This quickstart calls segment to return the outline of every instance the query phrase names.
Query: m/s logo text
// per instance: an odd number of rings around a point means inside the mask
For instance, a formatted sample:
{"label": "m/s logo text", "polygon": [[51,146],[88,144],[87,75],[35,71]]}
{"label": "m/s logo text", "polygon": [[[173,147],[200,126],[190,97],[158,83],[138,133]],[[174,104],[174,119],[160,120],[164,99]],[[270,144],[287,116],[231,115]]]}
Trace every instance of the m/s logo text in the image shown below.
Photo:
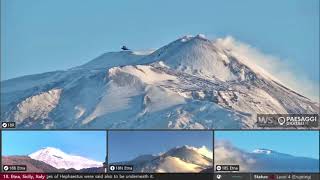
{"label": "m/s logo text", "polygon": [[257,117],[257,126],[260,127],[300,127],[311,128],[315,128],[319,127],[319,115],[317,114],[258,114]]}

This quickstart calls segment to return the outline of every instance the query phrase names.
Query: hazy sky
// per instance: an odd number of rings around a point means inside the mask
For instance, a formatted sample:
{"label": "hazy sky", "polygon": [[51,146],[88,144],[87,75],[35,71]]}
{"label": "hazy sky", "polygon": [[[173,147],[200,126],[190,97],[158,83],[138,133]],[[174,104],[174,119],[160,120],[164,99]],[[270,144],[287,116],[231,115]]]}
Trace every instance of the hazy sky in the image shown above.
{"label": "hazy sky", "polygon": [[300,0],[269,0],[265,1],[247,0],[242,1],[226,0],[195,0],[191,1],[179,0],[135,0],[10,0],[1,0],[1,80],[25,75],[69,68],[84,63],[105,52],[112,51],[118,51],[123,44],[133,49],[141,49],[158,48],[186,34],[195,34],[202,33],[212,38],[230,35],[261,50],[262,52],[276,56],[286,63],[297,76],[304,76],[308,79],[318,83],[319,77],[319,0],[304,1]]}
{"label": "hazy sky", "polygon": [[85,157],[91,159],[103,162],[105,161],[106,153],[106,133],[103,131],[2,131],[2,155],[28,155],[42,148],[49,147],[54,147],[59,149],[66,153]]}
{"label": "hazy sky", "polygon": [[187,145],[196,147],[200,147],[205,146],[209,149],[213,150],[213,133],[209,131],[145,131],[113,131],[109,133],[108,141],[109,139],[109,162],[116,162],[132,160],[138,156],[148,154],[157,154],[165,152],[175,147],[180,146]]}
{"label": "hazy sky", "polygon": [[215,135],[215,140],[225,140],[230,142],[236,147],[246,151],[251,152],[256,149],[262,148],[269,149],[282,153],[305,157],[310,157],[314,158],[319,159],[319,131],[216,131],[214,137]]}

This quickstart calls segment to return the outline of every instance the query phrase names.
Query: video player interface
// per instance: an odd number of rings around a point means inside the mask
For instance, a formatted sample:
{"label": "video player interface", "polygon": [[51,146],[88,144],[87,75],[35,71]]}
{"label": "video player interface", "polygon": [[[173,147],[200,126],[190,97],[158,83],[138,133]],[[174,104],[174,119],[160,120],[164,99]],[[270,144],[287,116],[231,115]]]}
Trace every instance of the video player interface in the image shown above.
{"label": "video player interface", "polygon": [[1,0],[1,61],[0,180],[44,180],[125,179],[168,180],[172,179],[221,180],[319,180],[320,170],[319,75],[319,0],[299,1],[266,1],[166,0],[162,1],[134,0],[113,1],[91,0]]}

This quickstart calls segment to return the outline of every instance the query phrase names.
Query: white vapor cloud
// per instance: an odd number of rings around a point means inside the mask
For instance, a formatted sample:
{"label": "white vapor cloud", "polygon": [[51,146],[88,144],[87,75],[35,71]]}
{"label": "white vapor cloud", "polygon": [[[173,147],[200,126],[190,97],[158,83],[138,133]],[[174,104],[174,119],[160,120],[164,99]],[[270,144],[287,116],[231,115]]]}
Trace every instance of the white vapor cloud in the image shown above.
{"label": "white vapor cloud", "polygon": [[256,164],[256,160],[252,158],[245,152],[233,146],[229,141],[221,140],[217,140],[215,143],[214,152],[215,156],[214,160],[216,165],[229,165],[233,164],[235,165],[239,165],[242,172],[250,171]]}
{"label": "white vapor cloud", "polygon": [[240,169],[240,172],[294,172],[292,171],[301,172],[318,172],[319,166],[319,161],[320,160],[306,157],[299,157],[288,154],[282,152],[278,152],[273,150],[257,149],[251,152],[247,152],[238,148],[228,141],[221,139],[216,139],[214,147],[214,159],[215,165],[239,165]]}
{"label": "white vapor cloud", "polygon": [[274,56],[270,55],[263,54],[262,52],[255,48],[249,45],[242,42],[236,41],[232,36],[226,36],[228,37],[216,39],[215,43],[230,50],[238,55],[242,57],[246,57],[249,64],[248,65],[254,66],[259,69],[258,70],[260,73],[262,68],[267,72],[261,72],[264,74],[274,79],[289,88],[313,100],[314,101],[319,102],[320,97],[319,92],[319,82],[312,81],[302,74],[298,74],[291,69],[290,69],[289,65],[280,59]]}

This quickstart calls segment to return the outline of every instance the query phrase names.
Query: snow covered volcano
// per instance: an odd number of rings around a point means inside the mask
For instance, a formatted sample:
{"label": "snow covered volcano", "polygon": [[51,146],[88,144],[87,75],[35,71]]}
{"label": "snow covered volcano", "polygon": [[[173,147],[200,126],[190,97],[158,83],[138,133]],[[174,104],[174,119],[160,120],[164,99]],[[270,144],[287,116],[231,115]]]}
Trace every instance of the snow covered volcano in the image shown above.
{"label": "snow covered volcano", "polygon": [[282,153],[272,150],[263,148],[255,150],[251,152],[247,152],[236,147],[232,144],[228,142],[224,141],[216,141],[214,150],[215,158],[215,165],[240,165],[240,172],[310,172],[319,172],[319,159],[317,159],[306,157],[299,157],[284,153]]}
{"label": "snow covered volcano", "polygon": [[123,162],[110,163],[110,165],[122,164],[129,165],[133,165],[133,172],[147,172],[152,173],[156,172],[160,173],[171,172],[200,172],[209,168],[213,168],[213,152],[204,146],[199,148],[190,146],[182,146],[180,147],[175,147],[160,155],[141,155],[134,159],[129,161]]}
{"label": "snow covered volcano", "polygon": [[29,157],[35,160],[41,161],[54,167],[58,169],[70,169],[72,168],[78,170],[87,168],[98,167],[102,167],[104,163],[100,162],[99,162],[79,156],[67,154],[59,149],[51,147],[47,147],[39,150],[29,155]]}
{"label": "snow covered volcano", "polygon": [[105,53],[97,58],[83,65],[63,71],[58,71],[21,77],[1,82],[1,121],[15,121],[18,128],[89,128],[154,129],[181,128],[190,129],[233,128],[231,129],[256,128],[256,114],[298,114],[302,113],[319,114],[319,103],[314,102],[307,98],[286,87],[262,68],[254,64],[254,59],[250,59],[233,48],[230,48],[230,42],[226,43],[229,39],[208,40],[202,35],[182,37],[157,50],[146,53],[127,51]]}

